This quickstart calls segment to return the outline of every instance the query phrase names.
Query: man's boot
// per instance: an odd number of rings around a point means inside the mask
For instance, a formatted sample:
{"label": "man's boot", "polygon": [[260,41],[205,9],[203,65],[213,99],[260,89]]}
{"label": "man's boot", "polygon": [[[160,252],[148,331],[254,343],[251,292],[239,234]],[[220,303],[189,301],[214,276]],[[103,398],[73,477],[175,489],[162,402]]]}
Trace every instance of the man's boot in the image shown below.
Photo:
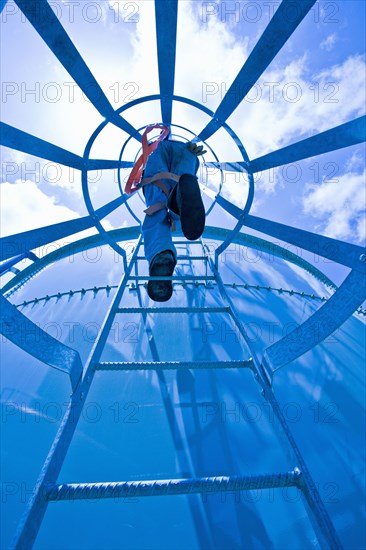
{"label": "man's boot", "polygon": [[[172,276],[176,263],[175,256],[171,250],[165,250],[155,255],[150,264],[149,275],[154,277],[163,276]],[[172,281],[162,280],[163,281],[155,280],[148,282],[147,291],[150,298],[155,301],[162,302],[169,300],[171,298],[173,291]]]}
{"label": "man's boot", "polygon": [[180,177],[179,181],[172,191],[168,199],[168,208],[173,212],[180,216],[181,224],[183,233],[187,239],[193,241],[198,239],[203,233],[205,225],[205,211],[197,178],[196,176],[189,174],[185,174]]}

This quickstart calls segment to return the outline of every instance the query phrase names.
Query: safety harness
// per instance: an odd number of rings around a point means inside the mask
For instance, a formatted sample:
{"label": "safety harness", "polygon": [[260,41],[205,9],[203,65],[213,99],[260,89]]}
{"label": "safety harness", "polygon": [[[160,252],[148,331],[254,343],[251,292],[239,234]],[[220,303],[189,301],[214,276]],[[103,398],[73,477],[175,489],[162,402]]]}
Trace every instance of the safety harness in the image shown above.
{"label": "safety harness", "polygon": [[[169,135],[169,128],[163,124],[156,124],[147,127],[142,137],[142,154],[137,160],[130,174],[125,187],[125,193],[129,195],[147,185],[153,184],[159,187],[168,199],[170,192],[162,180],[167,179],[173,180],[177,184],[180,177],[170,172],[160,172],[151,177],[142,179],[143,174],[149,155],[154,151],[155,151],[159,143]],[[166,201],[161,201],[148,207],[144,212],[150,216],[159,211],[164,209],[168,206]],[[147,135],[154,129],[162,129],[161,133],[155,141],[151,143],[148,143]],[[174,224],[171,220],[172,226],[174,226]]]}

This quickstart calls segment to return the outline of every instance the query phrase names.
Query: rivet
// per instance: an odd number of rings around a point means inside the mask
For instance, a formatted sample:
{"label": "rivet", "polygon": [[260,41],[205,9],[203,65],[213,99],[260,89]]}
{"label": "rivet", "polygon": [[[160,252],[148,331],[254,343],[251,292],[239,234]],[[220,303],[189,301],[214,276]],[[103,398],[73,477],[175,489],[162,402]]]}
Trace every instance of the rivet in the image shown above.
{"label": "rivet", "polygon": [[365,263],[366,261],[366,254],[364,254],[360,255],[360,258],[359,258],[361,262]]}

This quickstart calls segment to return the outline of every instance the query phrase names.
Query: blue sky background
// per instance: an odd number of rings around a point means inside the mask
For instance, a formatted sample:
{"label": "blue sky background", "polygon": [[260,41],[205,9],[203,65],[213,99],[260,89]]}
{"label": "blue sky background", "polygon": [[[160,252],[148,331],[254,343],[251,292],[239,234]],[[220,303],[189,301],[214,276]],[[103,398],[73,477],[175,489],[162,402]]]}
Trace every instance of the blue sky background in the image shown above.
{"label": "blue sky background", "polygon": [[[240,137],[251,159],[363,115],[365,111],[365,2],[361,0],[345,0],[332,2],[321,1],[316,4],[246,98],[227,121]],[[91,134],[103,119],[77,87],[71,78],[13,2],[9,0],[1,16],[1,74],[2,84],[1,119],[7,123],[81,155]],[[358,244],[365,242],[365,147],[359,145],[263,173],[257,178],[253,214]],[[158,81],[154,5],[152,0],[137,2],[99,0],[95,2],[54,2],[50,3],[113,106],[117,108],[130,100],[158,92]],[[184,0],[179,2],[175,93],[195,100],[215,110],[278,6],[280,2],[264,1],[215,3]],[[79,172],[2,147],[2,235],[10,234],[86,215]],[[116,159],[127,136],[122,130],[109,125],[101,134],[92,150],[92,157]],[[91,174],[90,191],[96,208],[119,194],[116,174],[110,171]],[[194,109],[181,104],[173,104],[173,122],[198,133],[209,119]],[[159,102],[151,102],[128,110],[125,117],[137,127],[161,120]],[[241,161],[238,150],[222,129],[208,141],[221,161]],[[226,174],[223,195],[242,207],[245,203],[247,188],[244,176]],[[106,229],[136,224],[122,207],[104,222]],[[207,222],[211,225],[232,227],[235,222],[217,206]],[[130,141],[124,160],[133,160],[138,152],[138,144]],[[143,202],[136,196],[130,202],[139,216],[142,212]],[[208,173],[208,187],[217,188],[217,174]],[[342,279],[343,274],[327,264],[323,269]],[[205,157],[207,162],[214,160],[209,152]]]}

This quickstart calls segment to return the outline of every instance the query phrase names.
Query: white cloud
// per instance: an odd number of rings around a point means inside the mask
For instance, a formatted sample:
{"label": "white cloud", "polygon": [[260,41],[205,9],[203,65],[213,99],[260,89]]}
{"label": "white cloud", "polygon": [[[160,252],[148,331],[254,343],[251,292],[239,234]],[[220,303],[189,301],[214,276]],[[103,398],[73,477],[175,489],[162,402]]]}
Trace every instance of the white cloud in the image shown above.
{"label": "white cloud", "polygon": [[361,154],[359,150],[357,150],[352,154],[352,158],[348,159],[345,165],[346,172],[349,172],[356,171],[364,166],[364,158]]}
{"label": "white cloud", "polygon": [[45,195],[34,182],[29,180],[25,181],[18,180],[13,184],[6,182],[1,185],[0,189],[3,208],[1,220],[2,234],[7,235],[29,230],[48,225],[80,217],[78,213],[64,206],[57,204],[54,197]]}
{"label": "white cloud", "polygon": [[[243,103],[235,112],[230,119],[238,134],[245,137],[249,155],[252,159],[314,134],[327,130],[363,114],[365,101],[365,80],[366,66],[364,56],[358,55],[350,57],[340,64],[328,68],[314,75],[309,75],[307,55],[303,55],[286,66],[267,71]],[[260,100],[254,102],[256,91]],[[240,120],[246,121],[238,126]]]}
{"label": "white cloud", "polygon": [[362,242],[366,236],[366,228],[365,213],[366,195],[365,186],[366,170],[362,173],[348,172],[340,176],[338,180],[325,181],[317,187],[311,186],[309,192],[303,197],[303,208],[304,212],[320,220],[320,228],[323,233],[331,237],[348,240],[354,242]]}
{"label": "white cloud", "polygon": [[320,48],[325,50],[329,52],[330,51],[332,50],[337,40],[337,35],[336,33],[332,33],[332,34],[327,36],[327,38],[323,40],[320,44]]}

